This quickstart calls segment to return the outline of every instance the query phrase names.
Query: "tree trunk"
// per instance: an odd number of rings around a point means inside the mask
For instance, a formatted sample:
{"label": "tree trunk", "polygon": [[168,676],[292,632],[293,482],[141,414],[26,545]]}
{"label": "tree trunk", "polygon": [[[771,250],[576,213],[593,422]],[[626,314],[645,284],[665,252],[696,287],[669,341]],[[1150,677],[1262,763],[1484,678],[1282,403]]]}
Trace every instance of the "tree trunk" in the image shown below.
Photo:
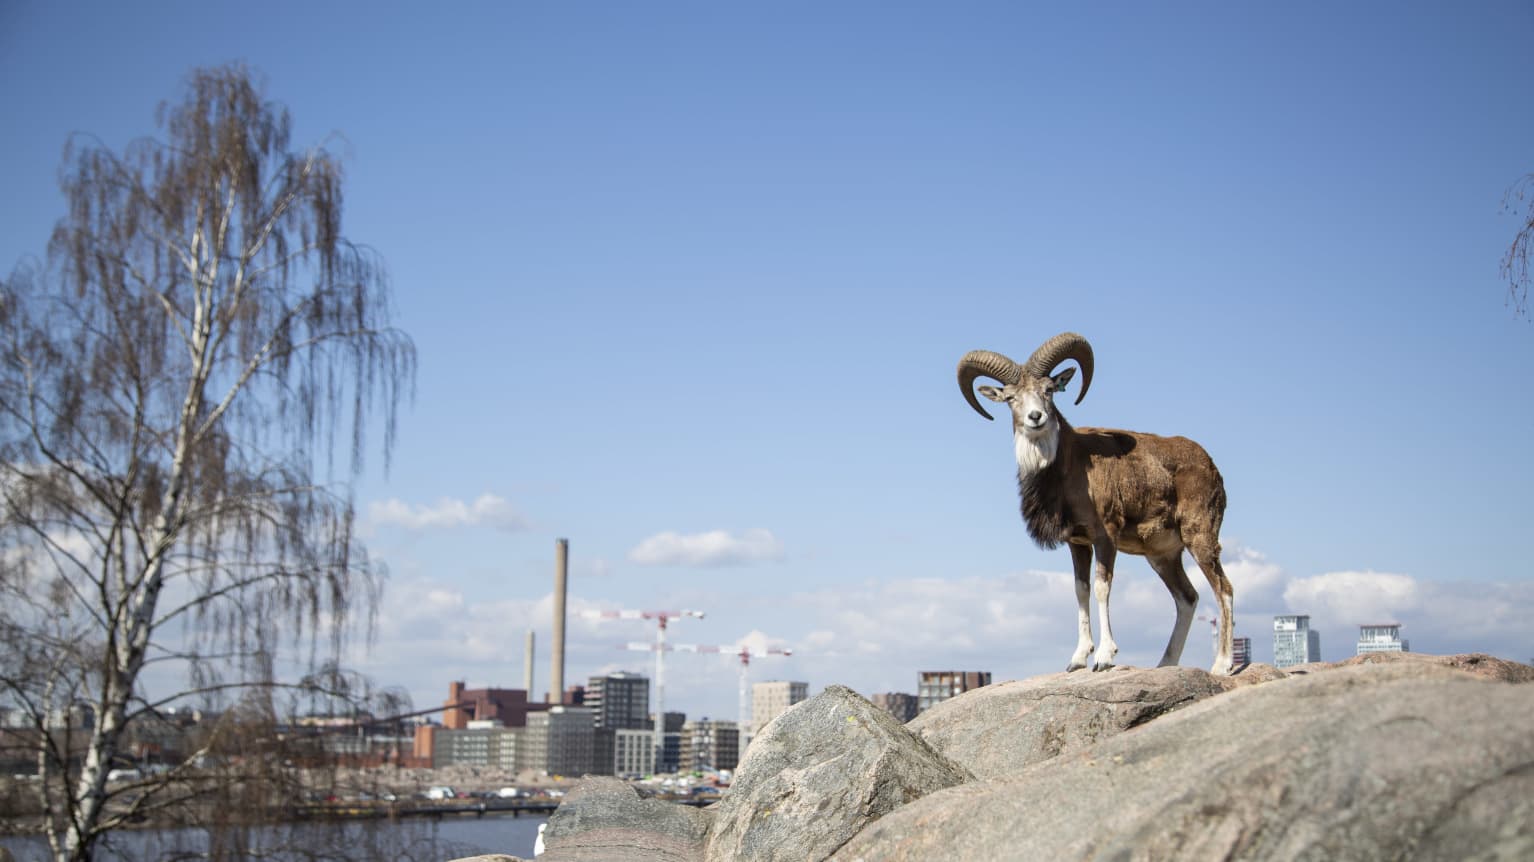
{"label": "tree trunk", "polygon": [[165,555],[174,544],[179,529],[188,455],[203,399],[212,316],[202,299],[213,291],[199,292],[193,334],[195,359],[190,380],[179,417],[176,446],[164,499],[152,531],[148,564],[137,586],[121,600],[132,607],[128,619],[116,618],[115,650],[104,670],[103,691],[75,795],[79,809],[68,825],[62,862],[90,862],[92,845],[102,832],[101,823],[105,814],[106,780],[127,725],[126,713],[152,637],[159,593],[163,583]]}

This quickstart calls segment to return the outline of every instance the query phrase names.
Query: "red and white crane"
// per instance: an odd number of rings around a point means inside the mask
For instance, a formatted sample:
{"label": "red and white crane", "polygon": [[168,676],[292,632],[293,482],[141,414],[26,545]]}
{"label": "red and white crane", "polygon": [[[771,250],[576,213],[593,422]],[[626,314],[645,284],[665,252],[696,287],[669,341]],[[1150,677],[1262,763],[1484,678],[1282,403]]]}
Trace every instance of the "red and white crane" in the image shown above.
{"label": "red and white crane", "polygon": [[1219,645],[1219,619],[1209,612],[1200,612],[1197,616],[1198,620],[1210,622],[1211,628],[1211,634],[1214,653],[1218,655]]}
{"label": "red and white crane", "polygon": [[733,655],[739,658],[738,719],[738,731],[740,735],[740,748],[742,756],[749,741],[747,717],[747,683],[750,659],[771,656],[792,656],[792,650],[788,648],[766,648],[754,649],[745,645],[648,644],[641,642],[629,642],[625,648],[636,651],[671,651]]}
{"label": "red and white crane", "polygon": [[666,651],[666,631],[669,620],[689,617],[702,619],[705,612],[694,610],[588,610],[582,612],[582,617],[590,619],[633,619],[656,620],[657,624],[655,646],[655,713],[653,745],[654,749],[654,771],[659,772],[664,759],[664,665],[663,658]]}

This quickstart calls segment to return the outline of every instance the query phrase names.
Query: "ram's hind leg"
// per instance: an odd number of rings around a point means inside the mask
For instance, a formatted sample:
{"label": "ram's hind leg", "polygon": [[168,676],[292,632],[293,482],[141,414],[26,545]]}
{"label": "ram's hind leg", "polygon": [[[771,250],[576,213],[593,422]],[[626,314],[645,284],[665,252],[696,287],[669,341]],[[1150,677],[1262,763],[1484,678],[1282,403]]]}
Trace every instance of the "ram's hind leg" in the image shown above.
{"label": "ram's hind leg", "polygon": [[1094,647],[1092,636],[1089,610],[1092,551],[1089,546],[1069,544],[1073,565],[1076,595],[1078,607],[1078,644],[1068,665],[1067,672],[1083,669],[1087,667],[1087,659]]}
{"label": "ram's hind leg", "polygon": [[1182,552],[1180,548],[1175,554],[1159,557],[1149,557],[1148,561],[1171,593],[1176,605],[1176,619],[1171,637],[1158,666],[1174,666],[1179,663],[1194,616],[1194,612],[1199,598],[1197,590],[1193,586],[1182,564]]}
{"label": "ram's hind leg", "polygon": [[1217,538],[1199,537],[1189,544],[1189,550],[1209,581],[1220,611],[1220,628],[1218,645],[1211,673],[1218,675],[1229,675],[1232,670],[1233,636],[1233,588],[1220,563],[1220,546]]}

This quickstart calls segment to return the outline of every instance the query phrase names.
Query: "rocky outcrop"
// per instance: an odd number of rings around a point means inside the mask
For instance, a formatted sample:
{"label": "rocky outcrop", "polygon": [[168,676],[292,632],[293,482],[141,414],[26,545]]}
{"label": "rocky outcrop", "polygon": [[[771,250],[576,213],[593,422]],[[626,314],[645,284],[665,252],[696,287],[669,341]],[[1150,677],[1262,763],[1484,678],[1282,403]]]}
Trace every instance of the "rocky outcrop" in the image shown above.
{"label": "rocky outcrop", "polygon": [[712,813],[660,800],[642,798],[632,786],[615,778],[588,778],[567,795],[550,821],[544,835],[546,853],[539,858],[548,862],[608,862],[613,859],[628,862],[687,862],[701,858],[705,848]]}
{"label": "rocky outcrop", "polygon": [[782,715],[753,744],[723,800],[709,810],[664,809],[612,780],[595,780],[567,800],[550,820],[544,862],[576,860],[834,860],[1183,859],[1534,858],[1534,738],[1528,731],[1534,710],[1534,685],[1534,668],[1483,656],[1378,655],[1281,671],[1259,664],[1226,679],[1182,667],[1054,675],[982,688],[939,705],[905,727],[838,685]]}
{"label": "rocky outcrop", "polygon": [[894,718],[844,686],[834,686],[779,716],[754,740],[736,772],[736,780],[717,807],[707,857],[710,862],[757,860],[764,862],[809,862],[824,859],[869,823],[928,793],[964,782],[972,776],[930,748]]}
{"label": "rocky outcrop", "polygon": [[1084,747],[1231,688],[1230,677],[1215,677],[1197,668],[1119,669],[1103,673],[1061,673],[992,685],[931,707],[907,725],[935,749],[983,780],[1013,776],[1026,766]]}
{"label": "rocky outcrop", "polygon": [[1290,676],[1321,672],[1329,669],[1362,665],[1428,666],[1452,669],[1483,679],[1517,683],[1534,682],[1534,666],[1509,661],[1478,653],[1447,656],[1405,652],[1400,653],[1384,652],[1359,655],[1334,663],[1311,663],[1292,667],[1276,673]]}
{"label": "rocky outcrop", "polygon": [[842,849],[837,860],[1024,859],[1529,859],[1534,851],[1534,747],[1526,717],[1534,714],[1534,687],[1489,683],[1441,666],[1377,664],[1340,668],[1237,691],[1197,704],[1090,747],[1026,768],[1014,776],[934,794],[881,819]]}

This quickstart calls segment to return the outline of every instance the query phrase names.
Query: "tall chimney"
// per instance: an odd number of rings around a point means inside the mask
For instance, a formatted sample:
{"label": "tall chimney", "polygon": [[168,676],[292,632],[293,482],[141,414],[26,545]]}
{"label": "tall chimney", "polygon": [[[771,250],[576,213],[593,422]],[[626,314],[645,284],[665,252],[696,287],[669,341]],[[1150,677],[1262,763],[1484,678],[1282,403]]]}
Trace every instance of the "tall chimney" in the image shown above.
{"label": "tall chimney", "polygon": [[449,685],[449,696],[444,705],[448,708],[444,710],[443,719],[444,727],[451,729],[466,729],[468,719],[466,711],[457,705],[464,700],[463,695],[465,685],[464,681],[452,681]]}
{"label": "tall chimney", "polygon": [[524,662],[524,689],[528,694],[529,699],[533,697],[534,673],[535,638],[535,632],[530,629],[526,635]]}
{"label": "tall chimney", "polygon": [[566,600],[568,576],[568,539],[561,538],[556,541],[556,567],[553,600],[552,671],[548,700],[551,705],[562,703],[564,687],[564,663]]}

